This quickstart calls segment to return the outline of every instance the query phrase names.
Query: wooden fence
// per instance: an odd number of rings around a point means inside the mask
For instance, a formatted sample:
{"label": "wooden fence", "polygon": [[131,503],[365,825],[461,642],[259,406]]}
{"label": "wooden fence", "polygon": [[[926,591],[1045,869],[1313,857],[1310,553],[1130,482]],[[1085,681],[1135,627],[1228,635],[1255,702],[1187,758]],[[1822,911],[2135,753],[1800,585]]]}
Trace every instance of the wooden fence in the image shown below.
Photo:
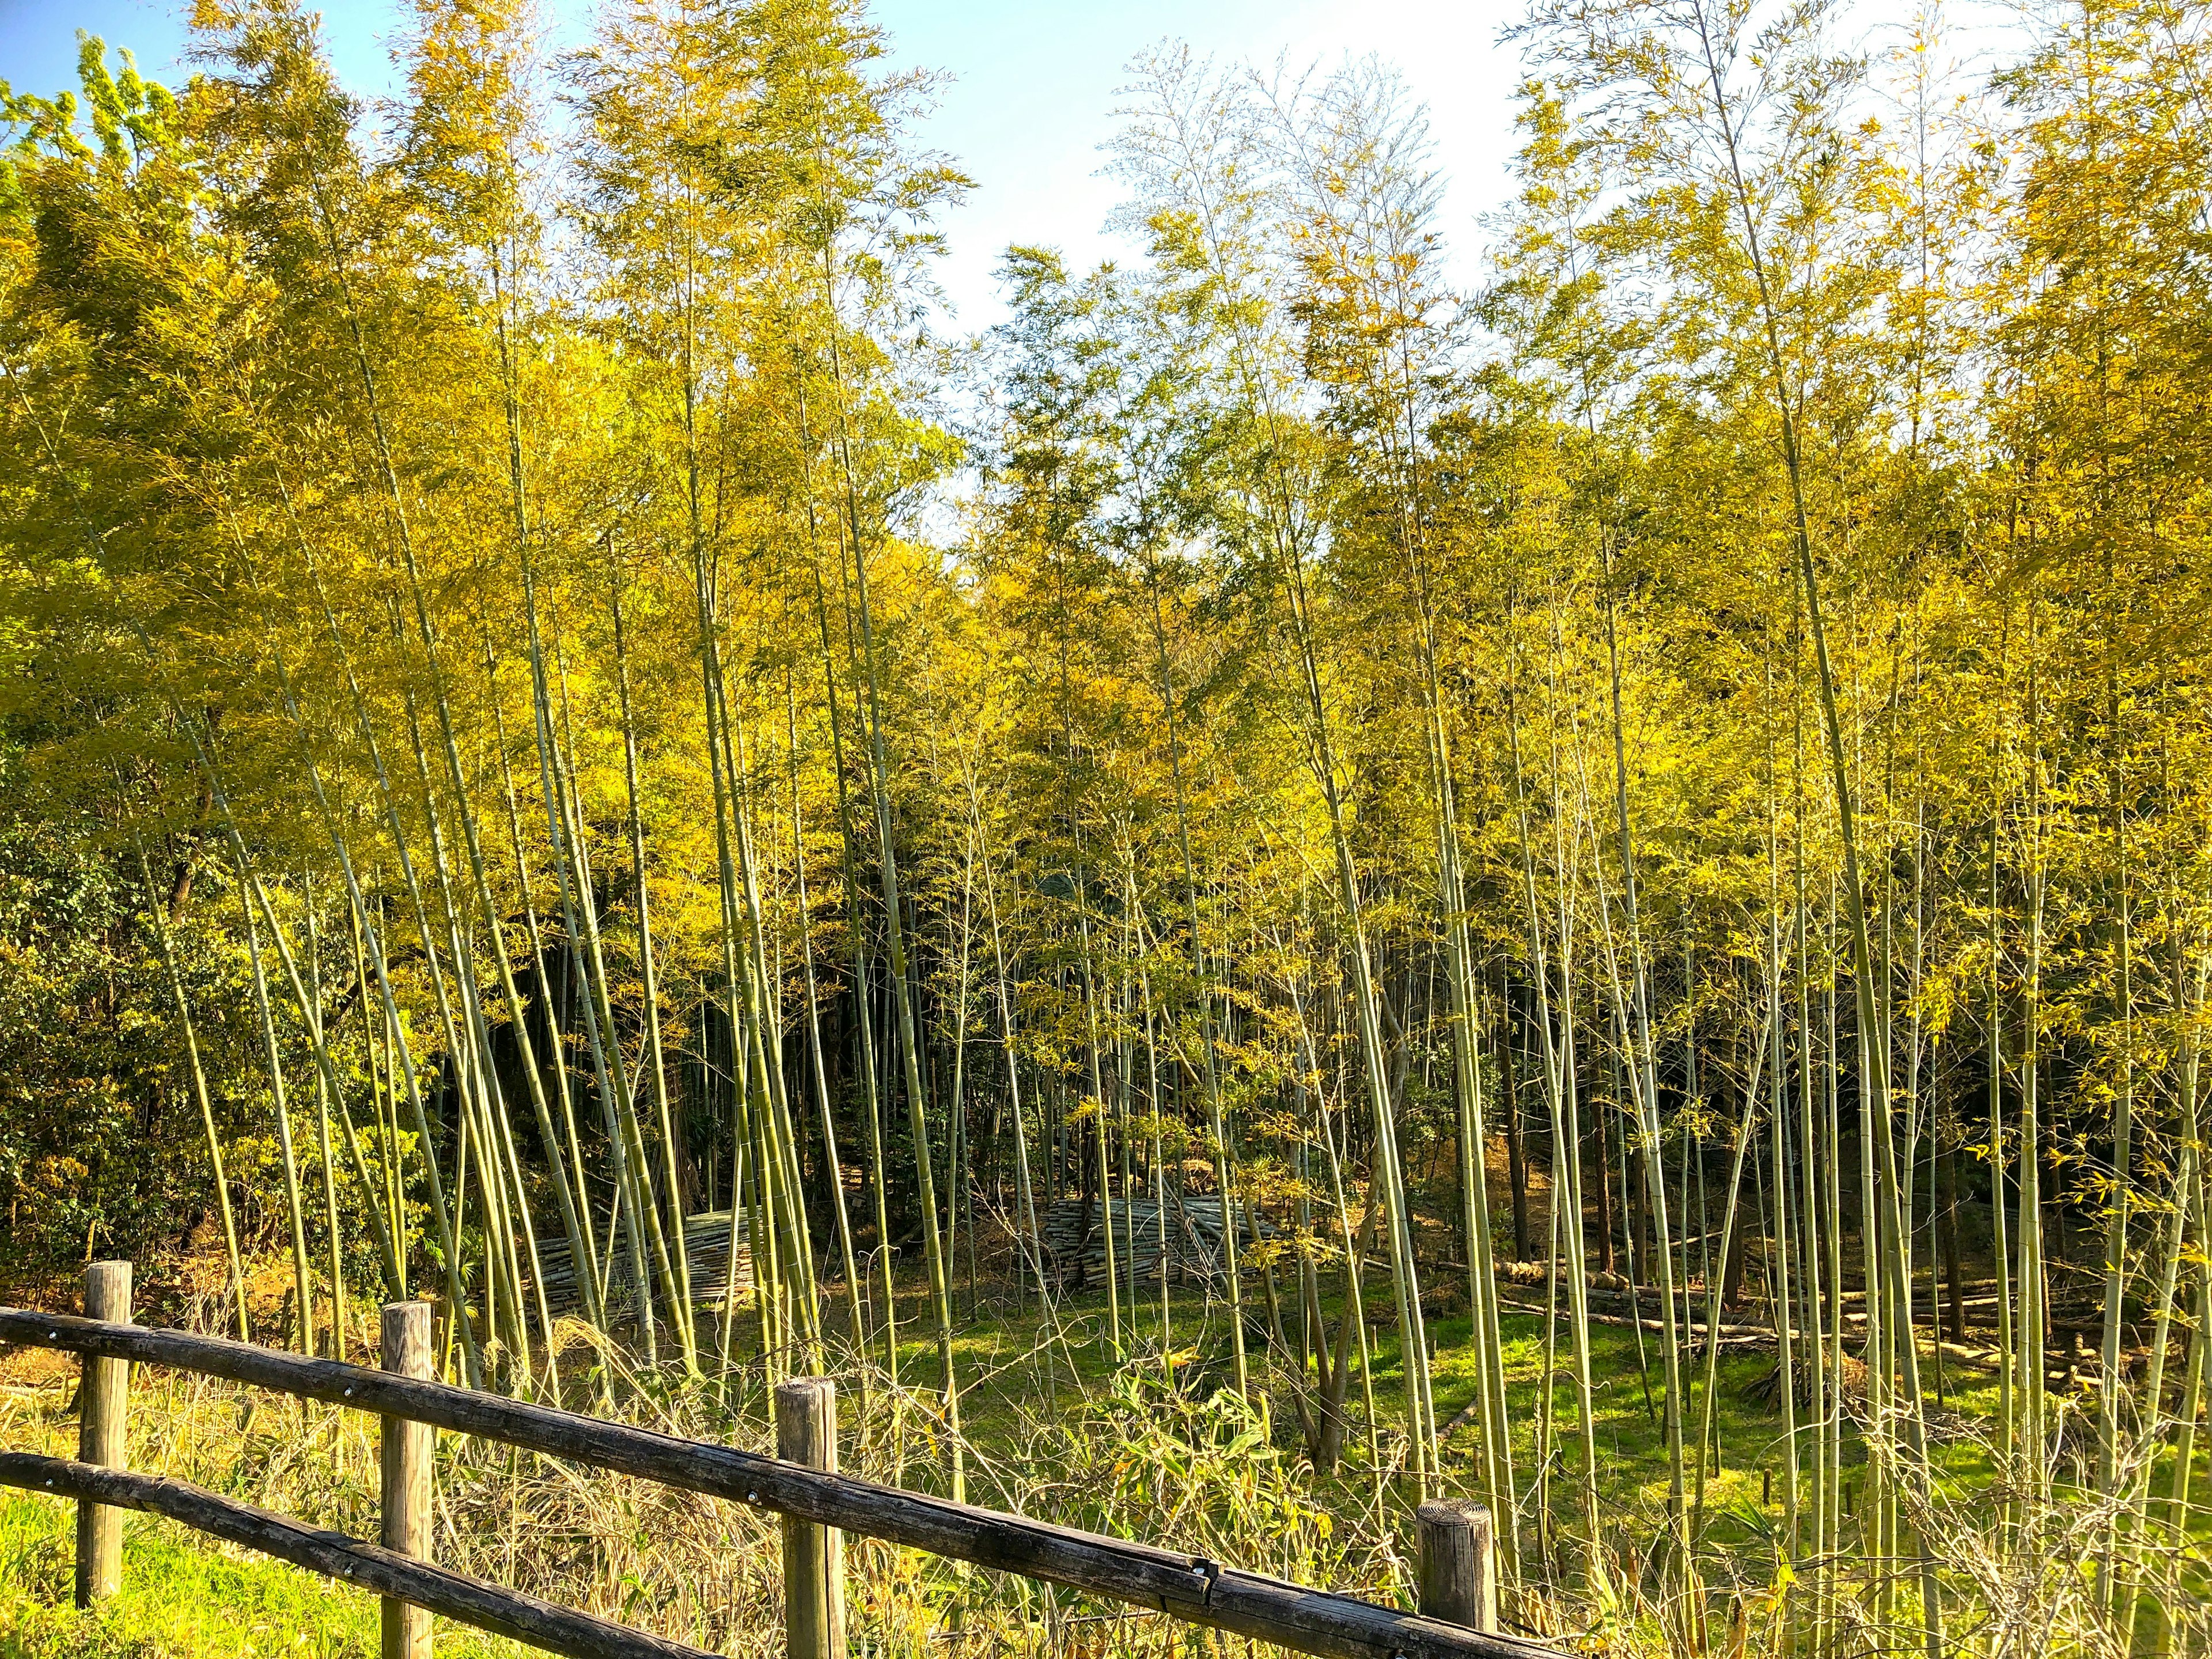
{"label": "wooden fence", "polygon": [[[842,1534],[848,1531],[988,1569],[1028,1577],[1327,1659],[1558,1659],[1554,1650],[1495,1632],[1494,1549],[1489,1514],[1474,1504],[1434,1501],[1419,1508],[1420,1612],[1413,1613],[1225,1566],[1194,1555],[1052,1525],[845,1476],[836,1472],[835,1388],[828,1379],[791,1379],[776,1389],[777,1457],[686,1439],[431,1381],[429,1304],[404,1302],[383,1310],[381,1370],[131,1322],[130,1263],[96,1262],[85,1273],[85,1317],[0,1308],[0,1344],[48,1347],[82,1356],[80,1455],[75,1460],[0,1451],[0,1484],[48,1492],[78,1503],[76,1600],[83,1607],[116,1592],[121,1579],[120,1510],[142,1510],[382,1595],[383,1659],[428,1659],[432,1613],[579,1659],[644,1659],[701,1650],[439,1567],[428,1560],[434,1435],[441,1428],[746,1504],[782,1517],[787,1645],[791,1659],[844,1659]],[[125,1455],[129,1369],[133,1363],[163,1365],[380,1414],[382,1541],[374,1544],[301,1524],[176,1480],[130,1471]]]}

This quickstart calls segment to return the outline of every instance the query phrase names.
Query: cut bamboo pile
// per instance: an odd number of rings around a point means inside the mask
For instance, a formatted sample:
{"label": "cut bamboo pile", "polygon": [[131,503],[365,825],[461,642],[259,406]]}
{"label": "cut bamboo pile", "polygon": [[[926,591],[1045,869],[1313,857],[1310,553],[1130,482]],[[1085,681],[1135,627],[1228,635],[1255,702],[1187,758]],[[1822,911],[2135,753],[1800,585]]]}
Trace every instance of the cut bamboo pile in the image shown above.
{"label": "cut bamboo pile", "polygon": [[[1167,1200],[1164,1233],[1161,1203],[1149,1197],[1114,1199],[1109,1208],[1116,1278],[1121,1285],[1158,1279],[1164,1270],[1178,1283],[1218,1278],[1222,1261],[1223,1200],[1218,1196],[1189,1196]],[[1060,1200],[1048,1206],[1040,1225],[1047,1273],[1063,1286],[1077,1288],[1103,1284],[1106,1275],[1108,1208],[1093,1200]],[[1250,1238],[1252,1221],[1242,1206],[1236,1212],[1240,1239]],[[1262,1218],[1257,1223],[1261,1237],[1272,1237],[1275,1230]]]}
{"label": "cut bamboo pile", "polygon": [[[684,1233],[695,1305],[719,1310],[728,1279],[731,1212],[698,1212],[685,1218]],[[585,1305],[566,1240],[556,1237],[538,1241],[548,1309],[556,1317],[578,1311]],[[628,1249],[617,1248],[608,1275],[605,1302],[611,1311],[628,1308],[633,1293]],[[740,1216],[736,1284],[740,1295],[752,1288],[752,1262],[742,1229],[749,1224]],[[658,1301],[661,1288],[656,1282],[653,1288]]]}

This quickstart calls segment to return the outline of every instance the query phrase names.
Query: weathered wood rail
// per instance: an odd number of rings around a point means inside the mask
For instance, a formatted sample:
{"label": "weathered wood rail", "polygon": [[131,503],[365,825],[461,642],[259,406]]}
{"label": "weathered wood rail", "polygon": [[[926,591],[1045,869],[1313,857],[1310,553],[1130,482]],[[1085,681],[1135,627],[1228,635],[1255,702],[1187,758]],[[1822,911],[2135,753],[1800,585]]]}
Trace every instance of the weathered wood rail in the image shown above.
{"label": "weathered wood rail", "polygon": [[[778,1395],[779,1458],[693,1441],[403,1374],[427,1370],[428,1304],[402,1303],[386,1310],[383,1371],[129,1322],[129,1263],[98,1263],[87,1272],[87,1307],[104,1319],[0,1308],[0,1343],[76,1352],[85,1366],[78,1460],[0,1453],[0,1483],[75,1498],[80,1506],[78,1602],[85,1606],[115,1590],[121,1573],[116,1508],[141,1509],[384,1595],[386,1659],[424,1659],[429,1650],[426,1609],[579,1659],[644,1659],[698,1650],[428,1564],[429,1432],[447,1430],[745,1504],[783,1517],[787,1644],[793,1659],[843,1659],[841,1533],[854,1533],[976,1566],[1031,1577],[1325,1659],[1557,1659],[1554,1649],[1497,1632],[1490,1518],[1474,1505],[1430,1503],[1419,1510],[1421,1611],[1413,1613],[1223,1565],[1192,1554],[1081,1531],[852,1478],[836,1472],[834,1387],[824,1379],[796,1379]],[[379,1414],[384,1419],[383,1545],[313,1529],[184,1484],[124,1469],[128,1366],[157,1364]]]}
{"label": "weathered wood rail", "polygon": [[159,1515],[216,1537],[394,1599],[556,1653],[606,1659],[642,1659],[642,1656],[695,1656],[699,1650],[543,1601],[375,1545],[304,1525],[181,1481],[31,1454],[0,1452],[0,1483],[76,1500],[104,1518],[126,1509]]}

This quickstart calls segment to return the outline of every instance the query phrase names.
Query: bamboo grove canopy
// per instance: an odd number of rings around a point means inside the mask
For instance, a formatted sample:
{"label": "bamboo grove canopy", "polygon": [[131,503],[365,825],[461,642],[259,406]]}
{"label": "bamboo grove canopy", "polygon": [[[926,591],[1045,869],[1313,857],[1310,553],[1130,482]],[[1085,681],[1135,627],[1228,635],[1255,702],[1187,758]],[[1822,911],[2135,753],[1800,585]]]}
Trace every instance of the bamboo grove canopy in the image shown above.
{"label": "bamboo grove canopy", "polygon": [[[1261,73],[1162,46],[1132,64],[1109,162],[1136,259],[1080,272],[1044,246],[1006,251],[1007,322],[963,341],[934,301],[935,217],[970,181],[929,145],[928,86],[846,0],[622,0],[571,54],[547,56],[510,0],[415,0],[389,105],[354,100],[287,0],[200,0],[189,84],[170,91],[89,40],[76,94],[9,94],[0,181],[0,1184],[9,1251],[38,1262],[198,1230],[286,1260],[289,1340],[342,1342],[348,1294],[445,1297],[472,1377],[514,1387],[551,1364],[544,1257],[580,1316],[680,1373],[875,1331],[899,1260],[927,1275],[935,1407],[957,1431],[959,1284],[981,1254],[1026,1295],[1060,1295],[1043,1218],[1071,1203],[1121,1351],[1170,1316],[1121,1232],[1235,1194],[1213,1267],[1224,1384],[1273,1397],[1317,1468],[1339,1459],[1368,1352],[1355,1262],[1405,1370],[1389,1455],[1420,1480],[1438,1459],[1430,1320],[1468,1322],[1480,1489],[1598,1532],[1587,1285],[1616,1270],[1644,1286],[1670,1460],[1668,1527],[1687,1530],[1705,1479],[1720,1279],[1747,1233],[1782,1349],[1791,1547],[1823,1551],[1843,1527],[1845,1328],[1885,1455],[1881,1515],[1917,1594],[1938,1570],[1906,1522],[1938,1500],[1917,1318],[1964,1339],[1962,1249],[1998,1279],[2003,1454],[2045,1468],[2047,1347],[2066,1296],[2098,1352],[2087,1479],[2163,1525],[2137,1451],[2179,1436],[2185,1479],[2203,1365],[2166,1355],[2208,1307],[2197,1064],[2211,946],[2204,673],[2211,325],[2201,0],[2061,6],[1994,82],[1959,71],[1932,21],[1864,52],[1832,8],[1536,0],[1510,36],[1526,66],[1511,199],[1454,264],[1422,113],[1381,64]],[[1564,1449],[1516,1470],[1495,1262],[1556,1259],[1570,1324],[1544,1428]]]}

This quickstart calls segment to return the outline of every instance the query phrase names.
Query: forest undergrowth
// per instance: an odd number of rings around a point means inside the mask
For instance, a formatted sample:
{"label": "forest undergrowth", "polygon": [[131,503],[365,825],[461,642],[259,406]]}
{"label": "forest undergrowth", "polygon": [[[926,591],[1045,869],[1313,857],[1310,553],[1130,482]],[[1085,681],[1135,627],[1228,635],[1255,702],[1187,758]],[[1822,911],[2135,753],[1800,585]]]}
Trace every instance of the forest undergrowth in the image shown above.
{"label": "forest undergrowth", "polygon": [[[1179,1289],[1170,1297],[1170,1341],[1133,1319],[1127,1360],[1107,1362],[1101,1308],[1073,1300],[1048,1316],[1005,1304],[970,1306],[957,1352],[971,1383],[963,1431],[971,1500],[1089,1530],[1160,1543],[1293,1581],[1411,1607],[1414,1585],[1403,1445],[1394,1443],[1405,1367],[1376,1332],[1371,1451],[1325,1481],[1299,1462],[1297,1438],[1203,1369],[1220,1300]],[[1534,1547],[1576,1558],[1530,1562],[1504,1586],[1505,1628],[1587,1653],[1638,1656],[1794,1655],[1814,1617],[1864,1652],[1912,1650],[1920,1637],[1908,1562],[1881,1562],[1849,1546],[1839,1580],[1784,1549],[1788,1511],[1778,1487],[1778,1376],[1771,1340],[1730,1351],[1715,1370],[1716,1454],[1688,1582],[1666,1571],[1668,1442],[1652,1401],[1650,1353],[1618,1326],[1594,1333],[1595,1422],[1604,1472],[1600,1549],[1539,1532]],[[781,1652],[781,1546],[774,1518],[644,1482],[442,1436],[435,1520],[440,1559],[533,1594],[732,1655]],[[373,1654],[377,1638],[375,1599],[141,1516],[129,1519],[125,1596],[88,1619],[67,1610],[74,1510],[29,1493],[0,1493],[0,1654],[12,1659]],[[1978,1651],[2078,1642],[2093,1620],[2086,1563],[2115,1515],[2089,1478],[2084,1400],[2066,1404],[2040,1500],[1990,1480],[1998,1405],[1993,1367],[1956,1358],[1942,1415],[1942,1498],[1916,1524],[1942,1541],[1958,1638]],[[133,1464],[361,1537],[374,1535],[377,1472],[373,1419],[212,1381],[142,1371],[132,1396]],[[1120,1656],[1224,1652],[1245,1645],[1079,1595],[853,1540],[848,1551],[854,1652]],[[714,1384],[647,1374],[579,1324],[560,1333],[576,1407],[672,1433],[772,1452],[763,1369],[749,1365]],[[840,1382],[841,1451],[847,1471],[902,1486],[941,1486],[943,1419],[927,1390],[900,1389],[867,1354],[832,1336],[824,1370]],[[0,1434],[12,1448],[74,1455],[74,1368],[52,1355],[26,1352],[0,1372]],[[2212,1510],[2191,1510],[2184,1548],[2143,1552],[2138,1566],[2162,1626],[2144,1638],[2185,1650],[2203,1639]],[[1465,1318],[1435,1321],[1434,1377],[1449,1422],[1440,1459],[1445,1491],[1473,1487],[1477,1370]],[[1536,1455],[1545,1322],[1523,1313],[1504,1318],[1504,1371],[1523,1463]],[[439,1644],[462,1659],[512,1659],[527,1650],[453,1626]],[[170,1310],[189,1328],[222,1323],[221,1291]],[[927,1334],[903,1345],[908,1376],[936,1358]],[[1863,1495],[1870,1437],[1859,1435],[1845,1455]],[[900,1298],[909,1318],[927,1313],[928,1286],[908,1281]],[[350,1346],[374,1363],[366,1320]],[[1750,1462],[1723,1466],[1721,1447],[1747,1450]]]}

